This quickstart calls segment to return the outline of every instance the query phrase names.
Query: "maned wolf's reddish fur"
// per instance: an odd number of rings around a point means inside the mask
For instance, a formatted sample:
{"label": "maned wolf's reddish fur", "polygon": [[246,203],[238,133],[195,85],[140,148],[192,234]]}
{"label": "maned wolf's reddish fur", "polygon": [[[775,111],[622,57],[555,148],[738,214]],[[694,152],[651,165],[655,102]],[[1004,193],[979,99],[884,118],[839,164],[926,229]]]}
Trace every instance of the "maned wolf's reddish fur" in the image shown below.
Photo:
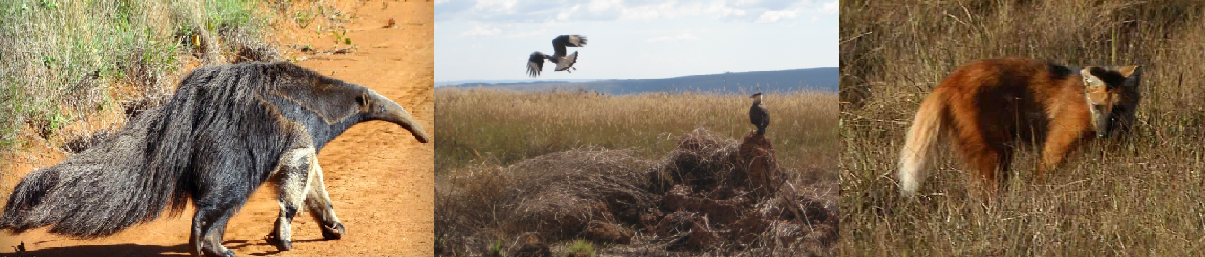
{"label": "maned wolf's reddish fur", "polygon": [[966,168],[979,174],[990,193],[998,189],[997,172],[1007,171],[1017,144],[1024,143],[1038,145],[1042,159],[1037,168],[1037,180],[1043,180],[1046,172],[1062,163],[1068,151],[1083,137],[1090,137],[1093,131],[1099,137],[1106,137],[1117,131],[1127,131],[1132,123],[1139,96],[1137,89],[1141,74],[1138,66],[1069,68],[1040,60],[1011,58],[977,61],[959,68],[941,82],[921,105],[907,134],[906,142],[901,154],[898,173],[901,193],[910,197],[918,190],[925,177],[932,154],[940,137],[947,136],[954,150],[958,152]]}

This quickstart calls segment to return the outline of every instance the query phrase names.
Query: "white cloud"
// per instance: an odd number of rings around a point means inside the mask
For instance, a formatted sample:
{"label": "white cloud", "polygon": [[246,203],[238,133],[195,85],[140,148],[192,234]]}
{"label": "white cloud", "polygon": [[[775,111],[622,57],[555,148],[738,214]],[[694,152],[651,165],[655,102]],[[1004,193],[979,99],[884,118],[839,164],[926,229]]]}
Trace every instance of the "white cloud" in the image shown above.
{"label": "white cloud", "polygon": [[647,39],[646,42],[670,42],[686,40],[694,40],[698,39],[698,38],[688,33],[684,33],[677,36],[666,36],[654,38]]}
{"label": "white cloud", "polygon": [[714,1],[704,12],[716,18],[724,18],[730,16],[744,16],[747,11],[731,7],[728,7],[724,1]]}
{"label": "white cloud", "polygon": [[591,0],[587,5],[589,11],[595,13],[604,12],[609,10],[613,8],[621,8],[622,0]]}
{"label": "white cloud", "polygon": [[621,18],[624,19],[649,20],[655,19],[659,18],[659,14],[658,10],[652,8],[644,7],[637,8],[631,8],[623,10]]}
{"label": "white cloud", "polygon": [[541,28],[538,30],[533,30],[533,31],[517,33],[510,34],[507,36],[511,38],[524,37],[531,36],[548,35],[549,33],[546,27],[545,28]]}
{"label": "white cloud", "polygon": [[557,18],[559,20],[566,20],[568,19],[575,13],[580,9],[580,5],[576,5],[571,8],[565,11],[558,13]]}
{"label": "white cloud", "polygon": [[822,13],[833,14],[839,14],[839,2],[836,0],[832,2],[824,3],[822,7],[818,10]]}
{"label": "white cloud", "polygon": [[479,26],[474,26],[474,28],[465,32],[461,33],[461,36],[493,36],[501,34],[501,29],[496,27],[488,28],[484,28],[478,25]]}
{"label": "white cloud", "polygon": [[762,14],[755,23],[771,23],[776,22],[783,19],[790,19],[794,18],[798,15],[798,11],[790,10],[785,10],[781,11],[767,11]]}
{"label": "white cloud", "polygon": [[619,19],[624,19],[647,20],[672,18],[684,15],[697,15],[703,13],[700,4],[679,5],[673,1],[663,3],[654,5],[634,6],[621,7],[622,13]]}
{"label": "white cloud", "polygon": [[494,23],[540,23],[552,21],[569,22],[626,20],[659,20],[672,19],[683,16],[697,16],[728,21],[743,22],[774,22],[794,18],[803,13],[834,14],[838,12],[839,0],[683,0],[657,1],[605,0],[548,0],[540,1],[498,0],[436,0],[441,8],[436,8],[437,19],[461,19]]}
{"label": "white cloud", "polygon": [[481,10],[492,11],[506,13],[510,13],[517,3],[517,0],[478,0],[475,6],[476,9]]}

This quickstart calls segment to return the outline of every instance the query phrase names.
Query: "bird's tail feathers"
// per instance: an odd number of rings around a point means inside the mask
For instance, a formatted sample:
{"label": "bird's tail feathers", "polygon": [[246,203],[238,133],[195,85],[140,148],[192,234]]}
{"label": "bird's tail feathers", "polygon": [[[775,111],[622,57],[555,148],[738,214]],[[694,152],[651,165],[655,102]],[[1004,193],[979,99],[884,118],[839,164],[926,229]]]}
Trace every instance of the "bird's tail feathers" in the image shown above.
{"label": "bird's tail feathers", "polygon": [[577,59],[578,54],[575,50],[575,52],[571,54],[561,58],[557,63],[557,66],[556,71],[562,71],[566,70],[570,68],[576,63],[576,59]]}

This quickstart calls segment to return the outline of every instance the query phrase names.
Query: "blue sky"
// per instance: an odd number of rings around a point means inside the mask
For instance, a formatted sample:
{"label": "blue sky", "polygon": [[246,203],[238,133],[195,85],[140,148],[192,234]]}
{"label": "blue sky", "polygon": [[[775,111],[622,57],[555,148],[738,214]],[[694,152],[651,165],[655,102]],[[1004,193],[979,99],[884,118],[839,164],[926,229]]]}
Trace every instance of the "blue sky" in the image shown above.
{"label": "blue sky", "polygon": [[525,71],[527,58],[534,50],[552,54],[551,40],[559,35],[578,34],[588,37],[588,46],[568,50],[579,51],[577,70],[572,73],[551,71],[551,64],[546,64],[539,80],[587,79],[646,79],[733,72],[778,70],[838,66],[838,0],[807,0],[785,1],[745,0],[675,1],[571,0],[519,1],[515,0],[435,0],[435,82],[463,80],[501,80],[528,79]]}

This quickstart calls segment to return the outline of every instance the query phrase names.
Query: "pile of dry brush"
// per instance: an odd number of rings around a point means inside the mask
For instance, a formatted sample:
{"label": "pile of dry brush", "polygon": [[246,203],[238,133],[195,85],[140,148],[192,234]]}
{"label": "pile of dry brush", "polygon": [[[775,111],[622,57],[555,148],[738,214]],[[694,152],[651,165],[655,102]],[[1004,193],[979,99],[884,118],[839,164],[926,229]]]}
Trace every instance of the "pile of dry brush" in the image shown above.
{"label": "pile of dry brush", "polygon": [[835,192],[805,185],[797,174],[779,168],[769,143],[764,137],[749,135],[741,143],[713,132],[699,129],[679,138],[678,147],[661,160],[653,161],[633,157],[629,151],[588,148],[544,155],[508,167],[474,168],[452,173],[436,181],[436,255],[480,255],[488,253],[491,246],[511,255],[547,255],[552,243],[563,240],[584,239],[615,246],[609,250],[628,253],[685,254],[730,254],[736,252],[787,255],[835,255],[834,243],[838,240],[838,213]]}

